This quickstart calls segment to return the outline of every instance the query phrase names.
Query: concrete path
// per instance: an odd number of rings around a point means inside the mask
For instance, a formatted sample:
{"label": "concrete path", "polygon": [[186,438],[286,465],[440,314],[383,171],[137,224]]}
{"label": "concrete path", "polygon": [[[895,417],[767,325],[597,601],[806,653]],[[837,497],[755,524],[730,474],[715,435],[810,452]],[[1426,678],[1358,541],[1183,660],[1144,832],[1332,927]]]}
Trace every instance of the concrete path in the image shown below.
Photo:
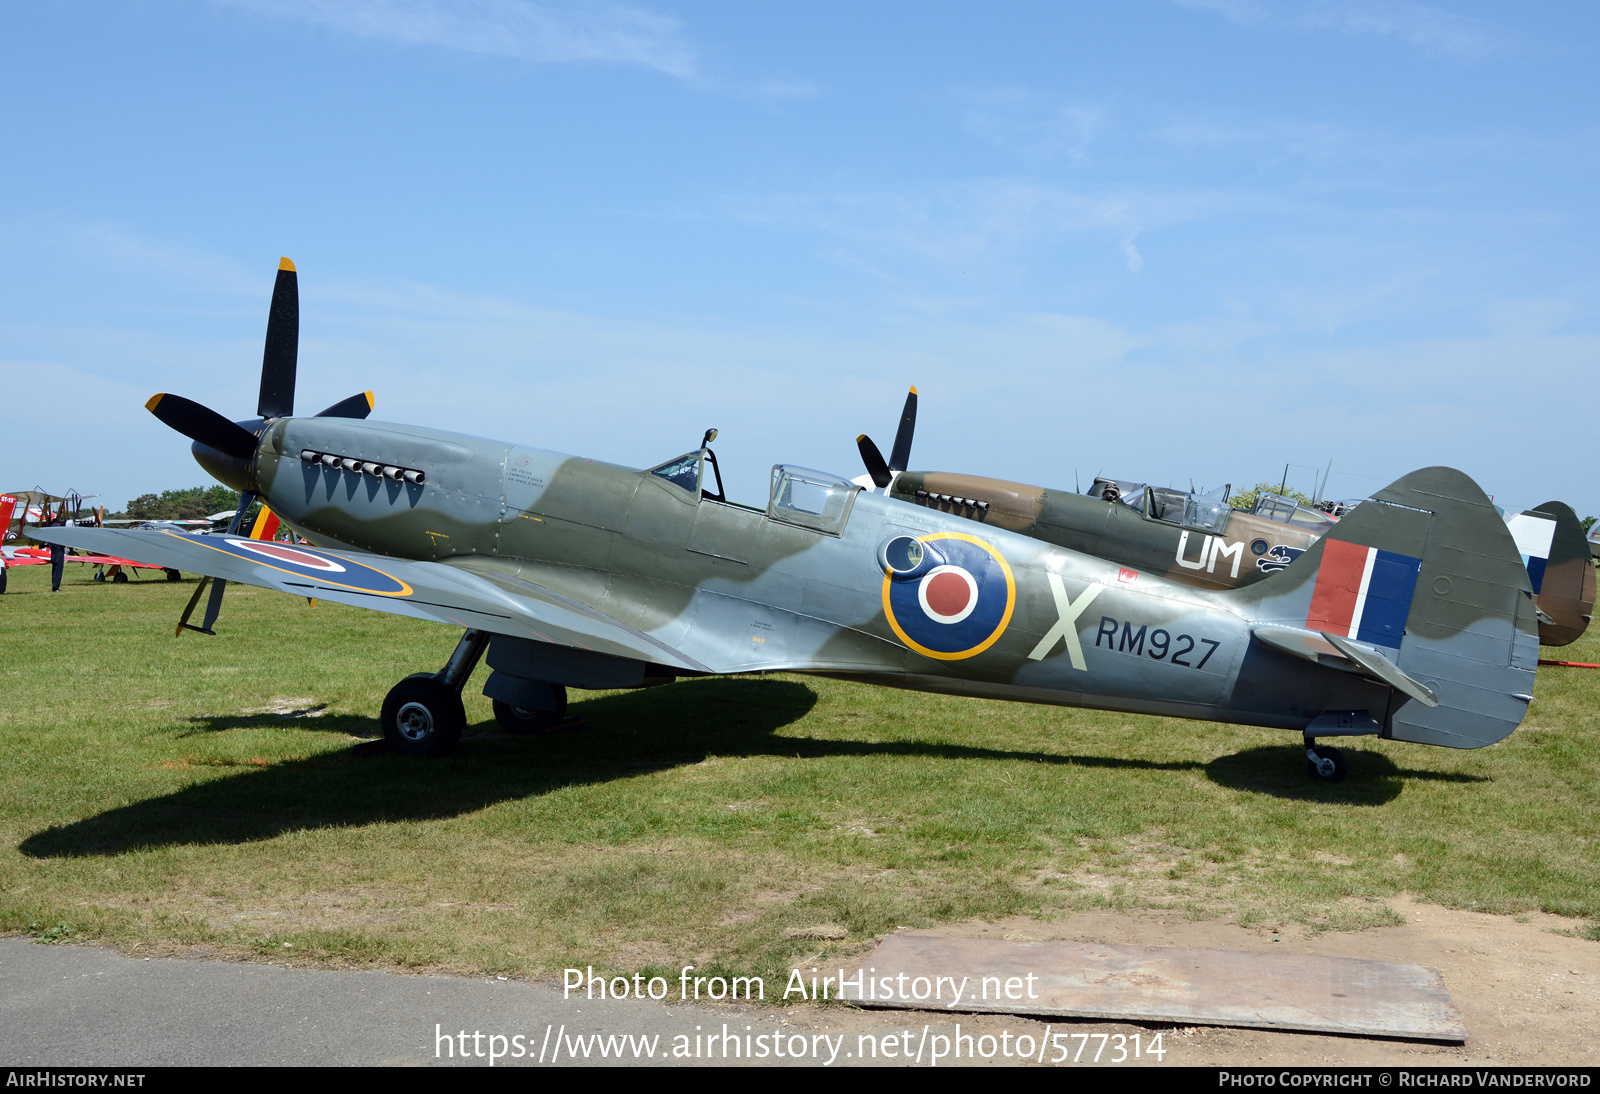
{"label": "concrete path", "polygon": [[[133,959],[105,949],[0,938],[0,1065],[52,1066],[461,1064],[488,1065],[491,1052],[504,1055],[496,1064],[537,1063],[542,1047],[547,1063],[696,1063],[694,1035],[728,1028],[743,1042],[744,1035],[783,1034],[786,1039],[806,1032],[770,1008],[671,1006],[628,1000],[563,1000],[561,990],[533,984],[373,972],[320,971],[233,962],[164,958]],[[812,1037],[806,1036],[806,1060],[757,1059],[758,1064],[811,1062]],[[669,1055],[679,1034],[690,1056],[679,1060]]]}

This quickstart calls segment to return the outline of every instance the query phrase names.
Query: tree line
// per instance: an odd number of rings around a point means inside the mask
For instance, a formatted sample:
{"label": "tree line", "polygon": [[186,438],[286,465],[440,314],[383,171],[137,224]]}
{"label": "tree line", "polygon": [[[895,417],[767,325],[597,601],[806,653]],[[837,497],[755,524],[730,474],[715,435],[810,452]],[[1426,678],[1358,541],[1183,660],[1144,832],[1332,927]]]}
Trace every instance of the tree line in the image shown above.
{"label": "tree line", "polygon": [[241,497],[238,492],[222,485],[215,485],[145,494],[128,501],[124,511],[106,516],[139,520],[170,520],[203,518],[213,513],[237,508]]}

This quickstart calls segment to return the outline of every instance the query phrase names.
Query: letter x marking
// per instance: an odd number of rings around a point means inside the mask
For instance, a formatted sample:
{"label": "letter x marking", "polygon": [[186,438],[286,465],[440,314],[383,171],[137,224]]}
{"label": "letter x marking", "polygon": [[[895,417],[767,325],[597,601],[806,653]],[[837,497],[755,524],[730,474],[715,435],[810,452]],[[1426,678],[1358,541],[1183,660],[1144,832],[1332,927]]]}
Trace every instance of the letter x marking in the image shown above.
{"label": "letter x marking", "polygon": [[1076,625],[1077,619],[1103,588],[1101,584],[1090,583],[1074,604],[1068,597],[1061,577],[1054,573],[1047,573],[1047,578],[1050,584],[1059,618],[1056,624],[1047,632],[1029,655],[1030,659],[1039,660],[1045,657],[1060,639],[1065,641],[1071,665],[1074,669],[1086,671],[1086,665]]}

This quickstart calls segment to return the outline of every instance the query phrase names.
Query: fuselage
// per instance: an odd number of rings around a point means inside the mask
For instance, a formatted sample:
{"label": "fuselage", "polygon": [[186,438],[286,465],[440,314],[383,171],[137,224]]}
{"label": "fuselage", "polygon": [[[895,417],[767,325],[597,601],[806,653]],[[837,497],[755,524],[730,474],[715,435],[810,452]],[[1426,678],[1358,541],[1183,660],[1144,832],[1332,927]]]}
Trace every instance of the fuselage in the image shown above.
{"label": "fuselage", "polygon": [[1336,523],[1304,509],[1281,521],[1215,504],[1186,505],[1174,491],[1152,492],[1117,501],[1027,484],[959,473],[907,471],[897,476],[889,490],[892,497],[1045,540],[1062,547],[1105,558],[1199,588],[1226,589],[1250,585],[1279,573]]}
{"label": "fuselage", "polygon": [[[952,514],[849,488],[842,521],[828,529],[783,506],[780,467],[766,509],[716,501],[659,473],[421,427],[335,418],[287,418],[268,424],[252,472],[260,493],[279,516],[312,541],[522,580],[546,587],[664,642],[718,672],[791,671],[850,676],[882,684],[970,695],[1299,728],[1324,710],[1369,710],[1381,721],[1391,693],[1375,682],[1289,658],[1250,641],[1251,619],[1228,597]],[[928,552],[921,571],[897,577],[887,569],[885,546],[909,539]]]}

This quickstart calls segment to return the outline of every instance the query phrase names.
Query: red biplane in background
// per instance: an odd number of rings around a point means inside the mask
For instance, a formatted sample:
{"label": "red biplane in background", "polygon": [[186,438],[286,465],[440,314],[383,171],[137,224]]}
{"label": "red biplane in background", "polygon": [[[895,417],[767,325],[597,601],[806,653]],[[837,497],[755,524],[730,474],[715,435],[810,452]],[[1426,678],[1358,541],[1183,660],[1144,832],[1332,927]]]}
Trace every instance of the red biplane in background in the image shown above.
{"label": "red biplane in background", "polygon": [[[49,547],[37,545],[27,534],[28,525],[45,526],[58,517],[75,526],[106,526],[123,524],[197,531],[210,529],[220,520],[227,521],[236,514],[230,510],[203,518],[163,521],[105,520],[103,507],[93,507],[85,518],[82,495],[61,497],[34,490],[0,494],[0,593],[7,591],[6,569],[18,566],[49,565],[51,561]],[[127,583],[129,572],[143,569],[162,570],[169,582],[180,581],[181,574],[177,570],[113,556],[85,554],[68,554],[64,561],[97,567],[93,580]],[[251,538],[270,539],[280,526],[277,516],[263,507],[250,533]]]}

